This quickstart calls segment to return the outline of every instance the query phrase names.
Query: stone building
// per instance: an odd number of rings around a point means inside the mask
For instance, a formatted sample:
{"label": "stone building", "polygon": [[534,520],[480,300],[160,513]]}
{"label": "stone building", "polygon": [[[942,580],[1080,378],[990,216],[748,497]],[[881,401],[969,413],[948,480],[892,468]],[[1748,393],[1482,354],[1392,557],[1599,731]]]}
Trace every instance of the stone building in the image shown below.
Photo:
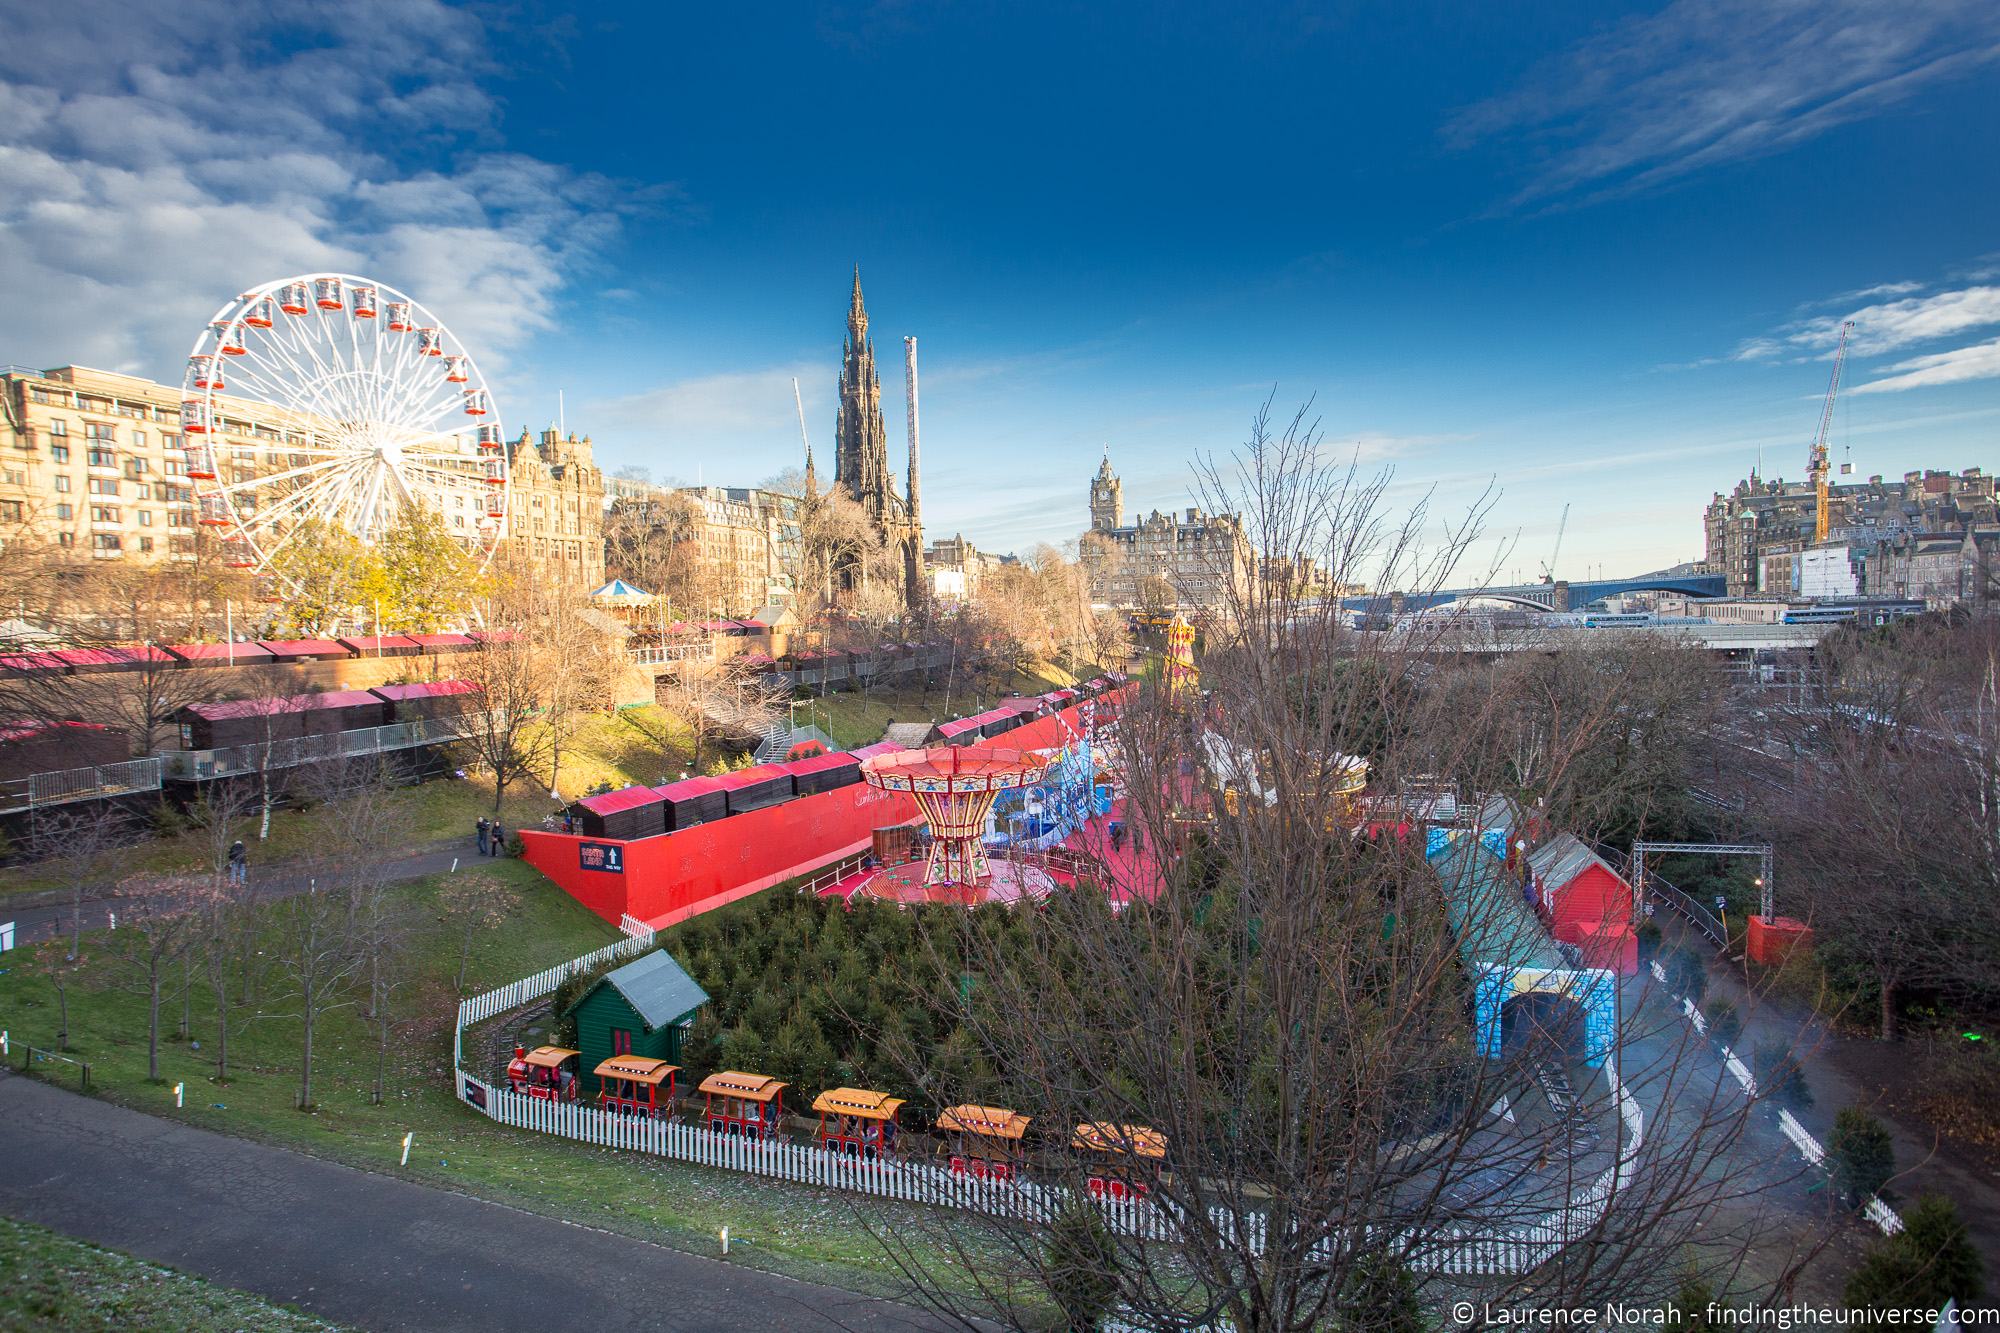
{"label": "stone building", "polygon": [[[854,274],[842,368],[838,381],[839,404],[836,428],[835,487],[860,505],[904,570],[904,603],[911,608],[923,602],[926,590],[917,447],[912,439],[908,457],[907,490],[899,496],[894,473],[889,469],[885,427],[881,409],[881,389],[857,265]],[[810,452],[805,462],[809,488],[816,484]]]}
{"label": "stone building", "polygon": [[1156,510],[1127,526],[1123,521],[1122,483],[1111,468],[1107,451],[1090,487],[1091,528],[1079,542],[1080,557],[1089,576],[1092,601],[1122,608],[1140,605],[1144,585],[1153,578],[1164,580],[1182,608],[1214,609],[1226,604],[1230,588],[1237,587],[1255,570],[1254,556],[1236,515],[1209,515],[1191,506],[1179,517]]}
{"label": "stone building", "polygon": [[743,617],[760,608],[793,600],[792,576],[799,538],[799,497],[761,489],[706,486],[681,488],[680,493],[694,501],[697,508],[696,542],[702,564],[702,576],[696,581],[708,591],[712,604],[705,609],[718,616]]}
{"label": "stone building", "polygon": [[509,448],[511,506],[507,541],[530,559],[556,567],[564,585],[587,589],[598,587],[604,580],[603,516],[605,507],[605,478],[595,463],[591,437],[561,436],[553,426],[533,438],[526,429]]}
{"label": "stone building", "polygon": [[1014,555],[995,555],[978,549],[961,535],[930,542],[924,553],[924,564],[930,580],[931,595],[944,600],[959,601],[978,596],[982,581],[993,571],[1005,565],[1018,563]]}

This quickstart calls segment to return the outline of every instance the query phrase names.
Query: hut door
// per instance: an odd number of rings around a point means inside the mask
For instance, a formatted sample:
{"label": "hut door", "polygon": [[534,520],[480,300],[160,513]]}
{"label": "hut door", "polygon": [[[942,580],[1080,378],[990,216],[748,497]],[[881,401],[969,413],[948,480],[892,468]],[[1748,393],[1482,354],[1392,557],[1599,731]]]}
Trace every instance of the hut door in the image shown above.
{"label": "hut door", "polygon": [[611,1036],[614,1055],[626,1055],[631,1053],[632,1047],[632,1035],[629,1030],[620,1028],[611,1028]]}

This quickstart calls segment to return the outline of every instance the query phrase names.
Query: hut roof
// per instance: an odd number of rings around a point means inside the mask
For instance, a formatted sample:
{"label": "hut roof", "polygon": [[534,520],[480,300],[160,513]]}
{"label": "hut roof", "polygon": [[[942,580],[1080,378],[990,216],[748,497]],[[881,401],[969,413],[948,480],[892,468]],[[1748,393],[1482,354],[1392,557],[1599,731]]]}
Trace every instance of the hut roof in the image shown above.
{"label": "hut roof", "polygon": [[651,1031],[680,1021],[708,1002],[710,997],[665,950],[656,950],[607,974],[598,984],[609,984],[645,1022]]}

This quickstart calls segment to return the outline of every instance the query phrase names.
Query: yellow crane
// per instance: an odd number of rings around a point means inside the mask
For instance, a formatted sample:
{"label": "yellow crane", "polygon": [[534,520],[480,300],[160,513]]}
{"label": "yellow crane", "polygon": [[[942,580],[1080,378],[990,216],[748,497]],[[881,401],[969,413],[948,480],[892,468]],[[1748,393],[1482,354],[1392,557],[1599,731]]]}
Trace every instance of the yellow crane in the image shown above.
{"label": "yellow crane", "polygon": [[1808,477],[1815,489],[1815,544],[1827,541],[1830,526],[1828,440],[1837,392],[1842,372],[1849,332],[1854,327],[1851,320],[1842,324],[1829,384],[1818,429],[1809,454]]}

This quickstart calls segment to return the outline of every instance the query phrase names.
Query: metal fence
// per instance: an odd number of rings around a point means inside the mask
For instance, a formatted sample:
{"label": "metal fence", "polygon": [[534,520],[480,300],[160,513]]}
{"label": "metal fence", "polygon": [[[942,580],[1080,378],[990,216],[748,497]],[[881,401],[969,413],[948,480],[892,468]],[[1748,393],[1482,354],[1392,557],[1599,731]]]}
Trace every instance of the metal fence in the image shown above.
{"label": "metal fence", "polygon": [[0,784],[0,813],[10,813],[72,802],[156,791],[162,786],[162,759],[154,756],[115,764],[36,773],[22,779]]}
{"label": "metal fence", "polygon": [[271,742],[207,750],[165,751],[156,757],[164,763],[164,777],[176,781],[203,781],[336,760],[369,756],[461,740],[480,724],[476,716],[461,715],[278,740]]}

